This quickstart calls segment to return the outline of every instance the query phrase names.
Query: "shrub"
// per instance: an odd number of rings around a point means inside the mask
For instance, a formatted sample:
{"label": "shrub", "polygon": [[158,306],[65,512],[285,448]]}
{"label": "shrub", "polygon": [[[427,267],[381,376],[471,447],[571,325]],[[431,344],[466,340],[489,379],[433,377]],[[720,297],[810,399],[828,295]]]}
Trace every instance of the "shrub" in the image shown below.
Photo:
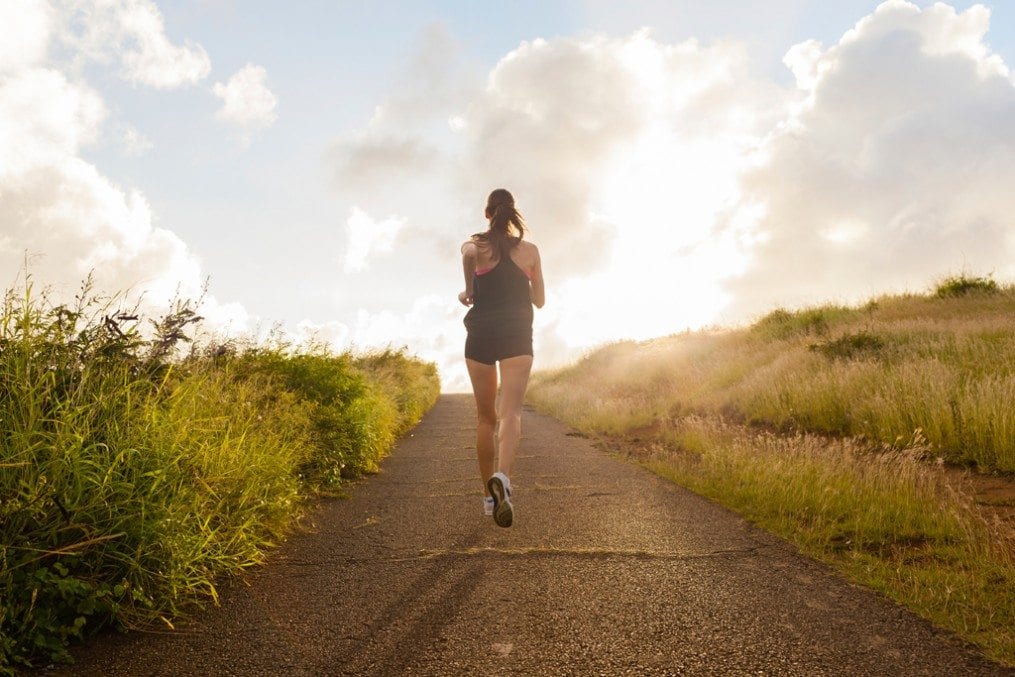
{"label": "shrub", "polygon": [[970,276],[963,273],[958,275],[947,277],[937,284],[934,291],[937,298],[948,298],[959,297],[974,294],[995,294],[1000,292],[1000,286],[990,277]]}
{"label": "shrub", "polygon": [[777,309],[767,314],[754,324],[751,329],[752,333],[766,338],[783,339],[804,335],[823,336],[827,334],[832,324],[856,312],[850,309],[838,306],[825,306],[790,312],[783,309]]}

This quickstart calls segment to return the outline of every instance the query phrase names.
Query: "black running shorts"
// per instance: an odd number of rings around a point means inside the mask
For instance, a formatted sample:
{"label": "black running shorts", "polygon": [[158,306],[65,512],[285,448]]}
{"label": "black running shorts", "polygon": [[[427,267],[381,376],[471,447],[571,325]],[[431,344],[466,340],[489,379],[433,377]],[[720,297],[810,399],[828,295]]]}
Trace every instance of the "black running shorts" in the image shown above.
{"label": "black running shorts", "polygon": [[465,357],[482,363],[492,365],[501,360],[522,355],[533,355],[533,344],[531,335],[498,336],[486,338],[482,338],[469,334],[466,339],[465,348]]}

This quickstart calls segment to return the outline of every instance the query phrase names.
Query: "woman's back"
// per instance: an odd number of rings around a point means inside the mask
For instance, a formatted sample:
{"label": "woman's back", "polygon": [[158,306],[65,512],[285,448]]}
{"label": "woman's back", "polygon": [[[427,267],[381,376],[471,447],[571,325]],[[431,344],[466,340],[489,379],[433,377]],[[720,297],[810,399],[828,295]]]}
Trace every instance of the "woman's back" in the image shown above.
{"label": "woman's back", "polygon": [[[473,285],[473,304],[466,316],[464,322],[469,331],[477,335],[510,335],[531,334],[533,315],[530,291],[530,281],[528,273],[515,261],[515,250],[494,261],[487,260],[487,266],[480,266],[478,260]],[[527,252],[518,252],[520,258]],[[521,247],[515,247],[516,252]]]}

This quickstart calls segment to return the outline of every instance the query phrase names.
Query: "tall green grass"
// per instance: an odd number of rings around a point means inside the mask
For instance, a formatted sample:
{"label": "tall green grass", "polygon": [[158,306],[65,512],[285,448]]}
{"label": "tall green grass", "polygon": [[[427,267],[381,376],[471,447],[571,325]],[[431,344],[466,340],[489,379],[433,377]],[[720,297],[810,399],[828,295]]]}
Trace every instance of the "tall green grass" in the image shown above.
{"label": "tall green grass", "polygon": [[67,643],[109,625],[130,627],[167,623],[201,599],[216,599],[215,580],[257,563],[299,514],[302,499],[317,492],[337,490],[344,479],[372,471],[400,433],[411,427],[434,402],[440,389],[435,367],[393,350],[358,356],[316,350],[302,354],[284,347],[191,346],[187,334],[200,320],[188,304],[179,304],[166,316],[150,322],[83,294],[74,306],[51,304],[28,289],[23,295],[7,294],[0,312],[0,671],[30,665],[35,657],[65,659]]}

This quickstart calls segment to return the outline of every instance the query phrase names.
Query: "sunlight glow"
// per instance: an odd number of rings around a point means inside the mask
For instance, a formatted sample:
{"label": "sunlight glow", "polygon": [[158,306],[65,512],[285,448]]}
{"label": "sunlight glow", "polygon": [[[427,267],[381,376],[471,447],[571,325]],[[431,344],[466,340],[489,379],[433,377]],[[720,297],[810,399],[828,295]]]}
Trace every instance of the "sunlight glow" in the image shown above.
{"label": "sunlight glow", "polygon": [[643,339],[715,323],[729,298],[722,288],[723,280],[742,271],[747,263],[735,231],[720,232],[714,227],[720,214],[738,201],[738,177],[748,161],[739,143],[729,136],[681,137],[661,118],[633,143],[619,148],[601,185],[597,216],[615,228],[610,257],[603,269],[588,277],[567,281],[562,295],[567,301],[557,330],[570,345],[581,347],[623,338]]}

